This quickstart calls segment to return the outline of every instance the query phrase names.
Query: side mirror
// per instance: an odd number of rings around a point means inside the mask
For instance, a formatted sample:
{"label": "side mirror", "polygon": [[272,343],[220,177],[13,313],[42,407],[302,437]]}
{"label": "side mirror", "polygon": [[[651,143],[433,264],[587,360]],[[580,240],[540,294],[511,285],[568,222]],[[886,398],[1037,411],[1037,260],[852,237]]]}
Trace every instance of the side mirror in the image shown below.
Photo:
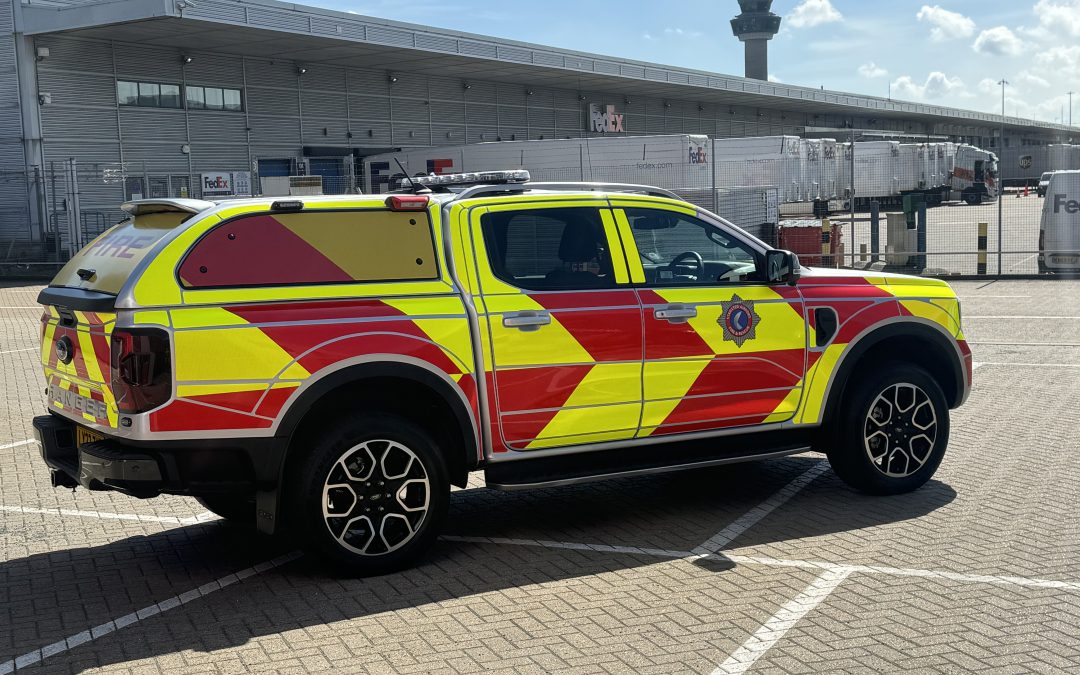
{"label": "side mirror", "polygon": [[782,250],[771,250],[766,253],[766,279],[769,284],[787,284],[795,287],[801,276],[801,270],[797,256],[793,252]]}

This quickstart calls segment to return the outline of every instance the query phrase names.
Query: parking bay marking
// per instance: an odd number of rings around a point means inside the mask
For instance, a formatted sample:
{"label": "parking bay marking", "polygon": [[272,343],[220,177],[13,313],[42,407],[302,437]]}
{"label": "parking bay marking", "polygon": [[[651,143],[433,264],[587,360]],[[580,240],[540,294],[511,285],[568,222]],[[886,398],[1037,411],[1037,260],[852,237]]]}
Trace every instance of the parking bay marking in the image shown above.
{"label": "parking bay marking", "polygon": [[825,471],[828,467],[827,462],[818,460],[815,464],[768,498],[733,521],[718,533],[694,549],[695,554],[703,554],[718,553],[732,541],[766,517],[797,494]]}
{"label": "parking bay marking", "polygon": [[733,653],[718,667],[713,671],[713,675],[740,675],[748,670],[792,628],[801,619],[825,600],[851,573],[850,569],[837,568],[825,570],[801,593],[786,603],[771,617],[764,623]]}
{"label": "parking bay marking", "polygon": [[42,661],[46,658],[65,652],[148,618],[165,612],[211,594],[242,580],[284,565],[301,557],[303,552],[296,550],[236,572],[221,577],[196,588],[140,609],[27,653],[5,662],[0,662],[0,675],[4,675]]}
{"label": "parking bay marking", "polygon": [[10,449],[12,448],[19,447],[32,444],[37,442],[36,439],[27,439],[25,440],[11,443],[0,445],[0,450]]}
{"label": "parking bay marking", "polygon": [[41,347],[33,347],[29,348],[19,349],[14,350],[0,351],[0,355],[9,354],[30,352],[33,351],[38,351]]}
{"label": "parking bay marking", "polygon": [[107,520],[115,520],[162,523],[181,525],[192,525],[216,519],[215,515],[207,511],[190,517],[160,516],[91,511],[57,508],[41,508],[5,505],[0,505],[0,512],[54,515],[91,518]]}

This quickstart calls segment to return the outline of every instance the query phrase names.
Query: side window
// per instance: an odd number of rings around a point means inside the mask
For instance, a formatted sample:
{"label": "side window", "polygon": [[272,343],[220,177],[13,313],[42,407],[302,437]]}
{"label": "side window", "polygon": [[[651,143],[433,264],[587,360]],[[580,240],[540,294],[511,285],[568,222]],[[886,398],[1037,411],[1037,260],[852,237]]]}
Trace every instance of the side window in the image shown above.
{"label": "side window", "polygon": [[719,284],[753,282],[760,281],[758,255],[751,247],[711,224],[693,217],[670,211],[651,209],[626,209],[625,213],[634,237],[645,273],[646,284],[652,286],[714,286]]}
{"label": "side window", "polygon": [[426,212],[394,212],[383,210],[251,214],[221,223],[200,239],[190,250],[179,266],[180,282],[186,288],[202,288],[428,280],[437,279],[439,274],[431,225]]}
{"label": "side window", "polygon": [[530,290],[572,290],[614,288],[616,284],[609,248],[599,210],[595,208],[560,208],[556,209],[533,209],[488,213],[481,217],[481,225],[489,259],[496,277],[517,287]]}

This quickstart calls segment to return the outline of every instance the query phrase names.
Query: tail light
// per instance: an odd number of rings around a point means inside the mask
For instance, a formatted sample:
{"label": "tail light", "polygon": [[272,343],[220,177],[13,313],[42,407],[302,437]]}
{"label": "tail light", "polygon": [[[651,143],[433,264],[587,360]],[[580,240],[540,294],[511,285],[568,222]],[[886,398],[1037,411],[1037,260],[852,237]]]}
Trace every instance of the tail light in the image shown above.
{"label": "tail light", "polygon": [[111,387],[119,412],[133,414],[146,412],[167,402],[172,395],[172,379],[169,335],[165,330],[156,328],[121,328],[113,331],[111,345]]}

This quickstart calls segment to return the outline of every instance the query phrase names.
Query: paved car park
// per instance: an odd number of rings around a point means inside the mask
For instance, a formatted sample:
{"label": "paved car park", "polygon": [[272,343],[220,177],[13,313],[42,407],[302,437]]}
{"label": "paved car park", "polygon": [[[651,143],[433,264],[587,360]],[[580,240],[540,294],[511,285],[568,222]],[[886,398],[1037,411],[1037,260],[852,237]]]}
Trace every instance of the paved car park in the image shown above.
{"label": "paved car park", "polygon": [[886,498],[862,496],[845,487],[816,455],[679,474],[518,493],[487,491],[478,475],[453,497],[446,536],[422,565],[403,573],[370,579],[337,578],[291,546],[211,517],[192,499],[171,496],[141,502],[118,494],[54,490],[30,436],[30,419],[43,408],[43,385],[37,362],[38,286],[6,285],[0,292],[0,673],[23,667],[58,672],[236,672],[259,671],[438,672],[510,671],[641,672],[972,671],[1069,671],[1080,665],[1080,508],[1075,487],[1080,481],[1080,398],[1080,282],[1072,281],[956,282],[977,366],[973,396],[953,417],[951,449],[935,479],[917,493]]}

